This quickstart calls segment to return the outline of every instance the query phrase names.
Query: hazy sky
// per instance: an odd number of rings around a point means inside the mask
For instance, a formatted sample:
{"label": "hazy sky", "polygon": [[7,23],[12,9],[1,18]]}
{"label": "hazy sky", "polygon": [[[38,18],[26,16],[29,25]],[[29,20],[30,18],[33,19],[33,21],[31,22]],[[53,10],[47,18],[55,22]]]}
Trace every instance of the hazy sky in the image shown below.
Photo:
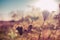
{"label": "hazy sky", "polygon": [[[50,0],[47,1],[47,0],[41,0],[41,1],[40,0],[38,1],[37,0],[0,0],[0,14],[2,14],[3,16],[7,17],[8,15],[7,14],[9,14],[9,12],[13,11],[13,10],[21,10],[21,9],[26,9],[27,8],[27,5],[31,4],[38,7],[41,7],[42,9],[48,9],[51,10],[51,7],[53,10],[58,7],[57,6],[56,7],[53,1],[50,1]],[[50,3],[49,3],[50,2]],[[51,2],[52,2],[52,3]],[[49,4],[48,3],[49,3]],[[47,4],[47,5],[46,4]],[[52,5],[51,5],[52,4]],[[53,5],[54,5],[54,6]],[[55,6],[55,7],[54,6]],[[43,8],[42,7],[43,7]],[[50,7],[50,8],[49,8]]]}
{"label": "hazy sky", "polygon": [[0,0],[0,16],[2,14],[5,18],[9,16],[8,15],[11,11],[16,10],[26,9],[27,5],[31,4],[31,3],[35,1],[33,0]]}
{"label": "hazy sky", "polygon": [[9,12],[13,10],[22,9],[26,8],[26,7],[28,4],[34,2],[31,0],[0,0],[0,13],[5,13]]}
{"label": "hazy sky", "polygon": [[[38,6],[42,8],[43,7],[50,9],[48,8],[50,6],[51,7],[54,5],[55,6],[54,2],[51,0],[38,0],[40,1],[32,0],[0,0],[0,13],[5,13],[9,12],[13,10],[15,10],[19,9],[17,10],[21,9],[25,9],[27,5],[32,4],[36,6]],[[47,7],[45,6],[49,6]],[[35,3],[34,4],[34,2],[35,2]]]}

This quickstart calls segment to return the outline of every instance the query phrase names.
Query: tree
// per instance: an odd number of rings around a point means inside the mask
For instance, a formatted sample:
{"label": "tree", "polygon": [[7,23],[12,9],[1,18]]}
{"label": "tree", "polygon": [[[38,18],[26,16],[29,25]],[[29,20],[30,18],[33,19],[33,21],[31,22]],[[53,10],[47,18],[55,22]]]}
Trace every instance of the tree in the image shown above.
{"label": "tree", "polygon": [[43,14],[44,21],[48,18],[49,14],[49,11],[45,10],[41,13]]}
{"label": "tree", "polygon": [[16,10],[18,11],[14,11],[10,12],[10,17],[11,15],[12,20],[20,20],[22,18],[23,14],[24,11],[22,11]]}
{"label": "tree", "polygon": [[57,15],[55,15],[54,19],[57,20],[58,20],[58,24],[60,27],[60,13]]}

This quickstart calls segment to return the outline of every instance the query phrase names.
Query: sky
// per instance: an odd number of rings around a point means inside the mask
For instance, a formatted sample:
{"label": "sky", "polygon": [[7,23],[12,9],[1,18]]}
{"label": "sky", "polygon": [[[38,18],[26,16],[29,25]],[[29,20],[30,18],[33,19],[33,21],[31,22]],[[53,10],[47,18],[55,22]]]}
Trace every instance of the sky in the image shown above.
{"label": "sky", "polygon": [[48,10],[50,11],[55,10],[57,9],[57,5],[56,2],[55,2],[51,0],[0,0],[0,16],[2,14],[5,18],[8,17],[9,12],[13,11],[14,10],[22,10],[27,9],[27,5],[32,5],[38,7],[39,7],[43,10],[47,9]]}
{"label": "sky", "polygon": [[5,13],[9,12],[13,10],[22,9],[26,8],[26,6],[32,1],[30,0],[0,0],[0,11],[1,13]]}
{"label": "sky", "polygon": [[31,3],[35,1],[33,0],[0,0],[0,16],[2,14],[5,18],[6,20],[8,16],[8,14],[12,11],[17,10],[21,10],[26,9],[27,5],[31,4]]}

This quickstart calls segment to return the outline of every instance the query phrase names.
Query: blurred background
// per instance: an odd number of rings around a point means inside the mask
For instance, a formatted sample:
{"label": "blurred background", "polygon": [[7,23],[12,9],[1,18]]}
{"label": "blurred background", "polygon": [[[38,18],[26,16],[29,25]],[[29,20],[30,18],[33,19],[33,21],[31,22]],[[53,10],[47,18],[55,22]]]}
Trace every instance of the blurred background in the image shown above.
{"label": "blurred background", "polygon": [[60,40],[60,0],[0,0],[0,40]]}

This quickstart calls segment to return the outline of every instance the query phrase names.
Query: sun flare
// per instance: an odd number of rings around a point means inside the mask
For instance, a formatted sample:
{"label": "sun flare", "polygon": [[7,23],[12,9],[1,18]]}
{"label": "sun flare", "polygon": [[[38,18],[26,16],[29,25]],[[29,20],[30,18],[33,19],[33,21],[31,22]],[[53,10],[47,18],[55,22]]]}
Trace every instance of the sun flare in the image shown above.
{"label": "sun flare", "polygon": [[55,11],[59,8],[58,7],[57,3],[53,0],[39,0],[33,4],[35,7],[38,7],[42,10],[54,11]]}

